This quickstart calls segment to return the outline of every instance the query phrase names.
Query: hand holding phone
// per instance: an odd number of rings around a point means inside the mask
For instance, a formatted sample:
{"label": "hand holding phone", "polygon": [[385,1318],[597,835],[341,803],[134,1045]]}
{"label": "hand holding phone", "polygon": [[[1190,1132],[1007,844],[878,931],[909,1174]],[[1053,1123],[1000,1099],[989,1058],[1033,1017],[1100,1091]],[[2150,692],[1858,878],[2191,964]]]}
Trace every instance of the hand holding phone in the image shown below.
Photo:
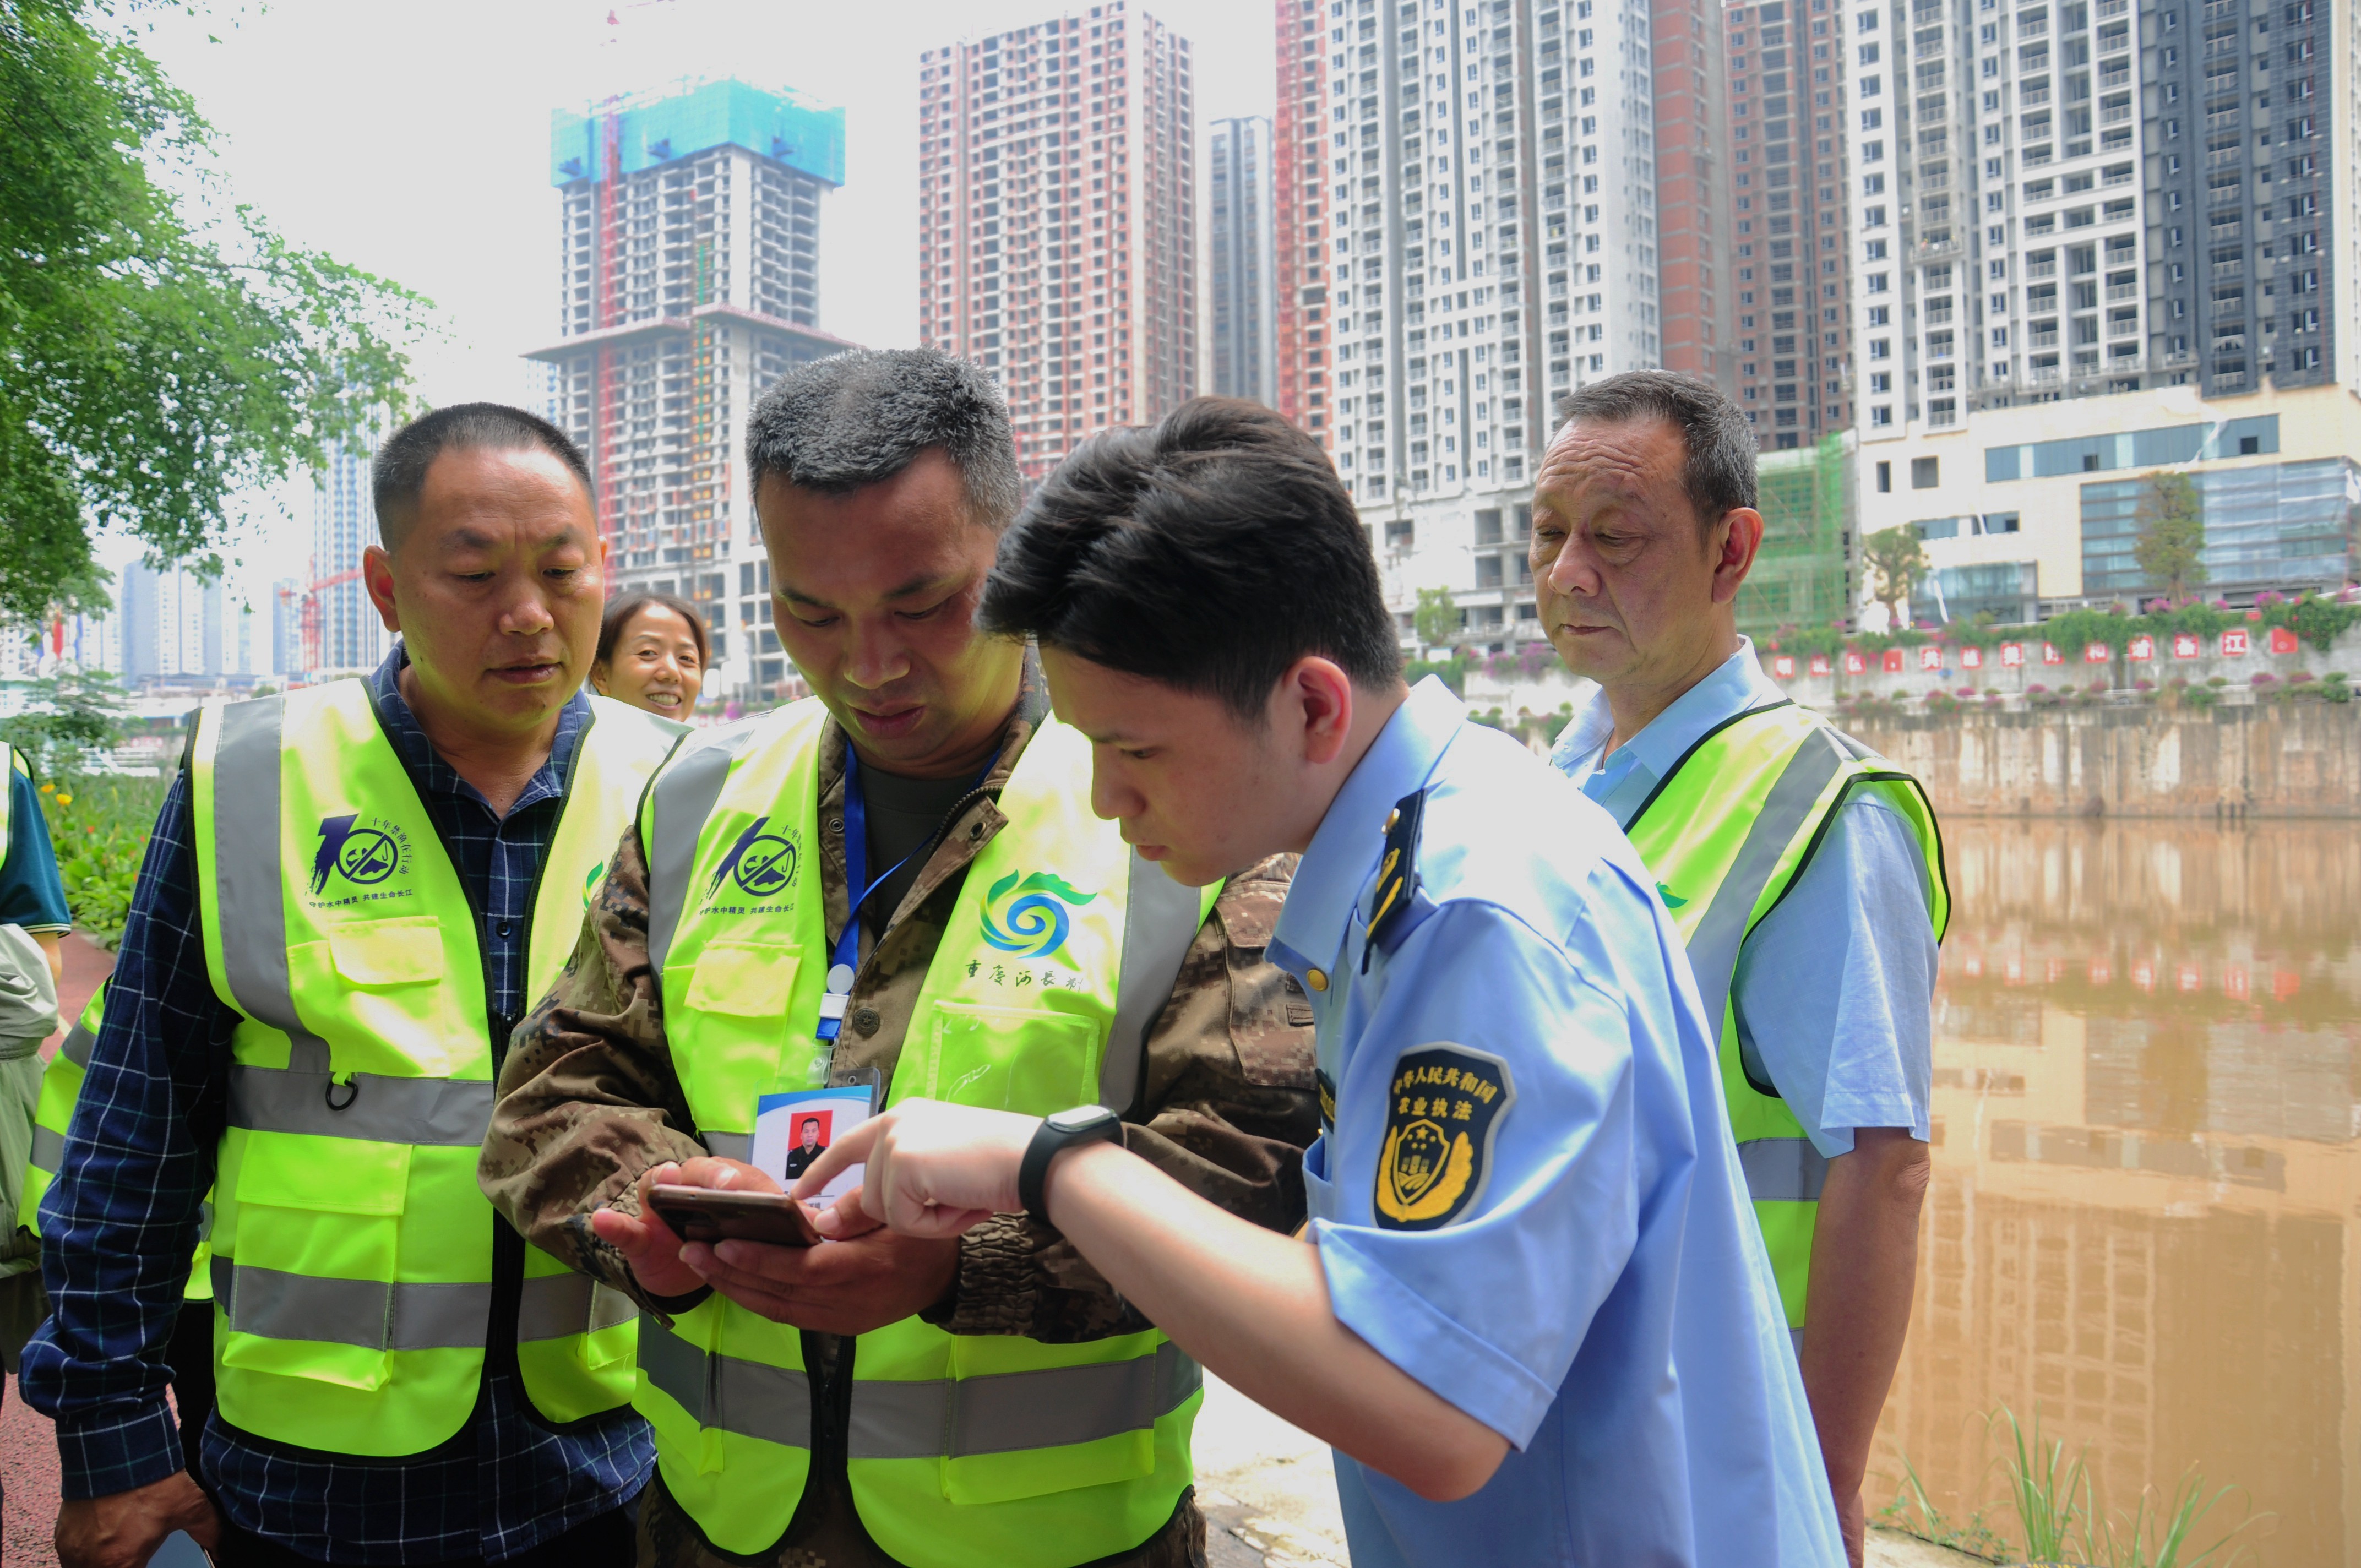
{"label": "hand holding phone", "polygon": [[649,1190],[649,1203],[675,1234],[686,1241],[711,1244],[727,1239],[743,1239],[786,1246],[810,1246],[823,1241],[805,1206],[785,1193],[733,1190],[659,1182]]}

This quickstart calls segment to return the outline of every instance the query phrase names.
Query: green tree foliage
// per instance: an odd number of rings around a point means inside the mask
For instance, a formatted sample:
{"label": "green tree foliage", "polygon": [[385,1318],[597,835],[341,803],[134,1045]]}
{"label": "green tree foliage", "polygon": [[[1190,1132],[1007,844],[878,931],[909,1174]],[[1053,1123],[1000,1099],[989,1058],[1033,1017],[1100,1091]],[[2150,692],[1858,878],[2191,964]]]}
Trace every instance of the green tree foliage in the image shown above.
{"label": "green tree foliage", "polygon": [[1422,647],[1447,645],[1461,629],[1463,617],[1450,590],[1438,587],[1418,588],[1413,620],[1414,631]]}
{"label": "green tree foliage", "polygon": [[0,738],[16,746],[46,773],[54,774],[73,769],[82,750],[111,748],[119,740],[125,711],[123,693],[109,673],[70,670],[28,684],[27,707],[0,724]]}
{"label": "green tree foliage", "polygon": [[1931,569],[1915,530],[1905,524],[1866,535],[1862,542],[1864,562],[1872,575],[1872,591],[1876,599],[1889,609],[1889,627],[1899,630],[1908,625],[1910,599],[1914,587]]}
{"label": "green tree foliage", "polygon": [[106,603],[89,541],[93,529],[118,526],[146,545],[151,557],[216,573],[228,496],[322,460],[326,441],[359,430],[372,406],[404,407],[409,357],[399,346],[425,324],[426,301],[368,274],[286,242],[251,208],[228,203],[210,163],[215,133],[97,0],[0,0],[0,126],[16,155],[0,159],[0,512],[8,534],[0,556],[0,621],[30,622],[56,610]]}
{"label": "green tree foliage", "polygon": [[2158,472],[2149,476],[2138,497],[2134,557],[2150,587],[2177,603],[2209,580],[2202,558],[2204,538],[2202,499],[2192,479],[2185,474]]}

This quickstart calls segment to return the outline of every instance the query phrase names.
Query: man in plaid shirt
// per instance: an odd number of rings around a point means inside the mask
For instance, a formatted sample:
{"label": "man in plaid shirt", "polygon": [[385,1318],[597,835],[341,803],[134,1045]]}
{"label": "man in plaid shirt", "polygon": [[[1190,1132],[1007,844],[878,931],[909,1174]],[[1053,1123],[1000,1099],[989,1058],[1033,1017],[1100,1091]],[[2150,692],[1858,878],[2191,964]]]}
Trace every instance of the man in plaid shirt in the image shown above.
{"label": "man in plaid shirt", "polygon": [[[167,1349],[229,1108],[233,1032],[243,1021],[209,976],[202,921],[192,779],[185,768],[170,791],[148,850],[61,1166],[42,1208],[45,1266],[56,1312],[25,1354],[25,1396],[56,1420],[65,1499],[56,1538],[66,1568],[137,1568],[172,1530],[188,1530],[226,1563],[625,1563],[631,1554],[628,1508],[653,1463],[646,1425],[626,1406],[556,1427],[538,1416],[522,1384],[515,1344],[519,1264],[495,1268],[475,1408],[449,1439],[401,1458],[362,1457],[298,1446],[240,1429],[216,1410],[202,1439],[203,1487],[188,1475],[167,1391]],[[467,404],[432,414],[392,437],[377,463],[380,527],[395,549],[368,552],[369,592],[405,639],[368,681],[368,699],[476,912],[495,1050],[529,1003],[525,947],[533,898],[593,713],[582,691],[604,599],[600,550],[582,456],[559,431],[516,411]],[[349,1178],[324,1160],[322,1188]]]}

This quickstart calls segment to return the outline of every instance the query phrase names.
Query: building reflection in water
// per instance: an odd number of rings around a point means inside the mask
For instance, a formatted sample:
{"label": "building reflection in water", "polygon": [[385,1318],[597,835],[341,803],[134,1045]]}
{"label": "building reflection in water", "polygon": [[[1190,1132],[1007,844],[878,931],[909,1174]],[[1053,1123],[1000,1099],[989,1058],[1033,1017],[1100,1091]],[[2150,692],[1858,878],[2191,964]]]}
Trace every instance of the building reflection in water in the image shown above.
{"label": "building reflection in water", "polygon": [[1940,1508],[2006,1519],[1999,1451],[1981,1418],[2002,1402],[2089,1451],[2102,1500],[2127,1508],[2144,1483],[2169,1490],[2192,1463],[2215,1485],[2236,1481],[2274,1518],[2254,1540],[2268,1568],[2361,1565],[2361,1284],[2353,1227],[2361,1223],[2361,1089],[2356,1065],[2361,1040],[2361,838],[2349,824],[2272,824],[2228,832],[2193,824],[1960,821],[1945,824],[1956,916],[1944,949],[1935,1033],[1935,1179],[1923,1234],[1915,1325],[1883,1424],[1883,1477],[1896,1482],[1906,1453]]}

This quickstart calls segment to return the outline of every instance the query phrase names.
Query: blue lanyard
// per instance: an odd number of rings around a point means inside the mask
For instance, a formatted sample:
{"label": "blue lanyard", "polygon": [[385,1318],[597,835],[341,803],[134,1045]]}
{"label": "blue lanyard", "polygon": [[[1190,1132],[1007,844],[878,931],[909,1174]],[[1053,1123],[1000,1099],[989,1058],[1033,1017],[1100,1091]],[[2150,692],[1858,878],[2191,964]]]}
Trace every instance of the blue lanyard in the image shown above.
{"label": "blue lanyard", "polygon": [[[845,747],[843,822],[849,905],[848,918],[833,947],[815,1036],[823,1042],[838,1038],[858,969],[861,912],[866,898],[876,887],[889,882],[907,864],[908,856],[871,882],[867,875],[866,811],[857,754],[848,740]],[[978,785],[988,776],[998,760],[996,753],[975,779]]]}

